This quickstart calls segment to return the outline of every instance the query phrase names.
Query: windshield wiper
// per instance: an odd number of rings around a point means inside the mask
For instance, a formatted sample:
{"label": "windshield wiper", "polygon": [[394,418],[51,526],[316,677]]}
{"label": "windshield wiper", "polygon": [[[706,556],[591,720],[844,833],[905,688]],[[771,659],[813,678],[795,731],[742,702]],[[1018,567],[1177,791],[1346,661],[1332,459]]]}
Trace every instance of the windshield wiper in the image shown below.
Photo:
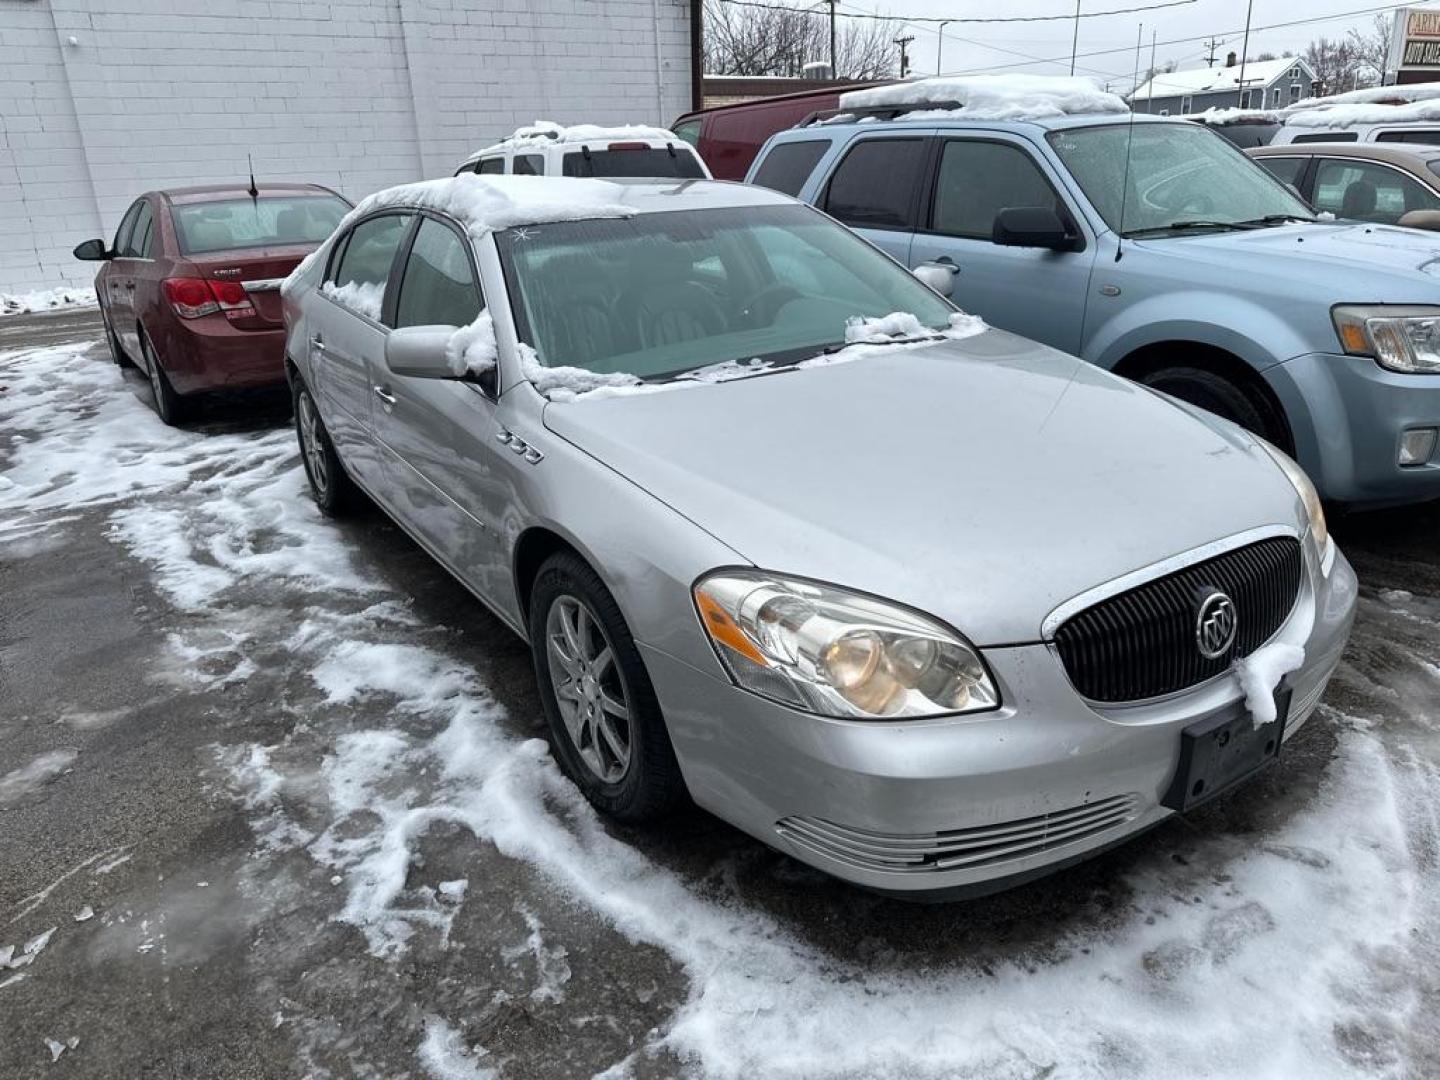
{"label": "windshield wiper", "polygon": [[834,343],[821,349],[818,355],[832,355],[844,349],[854,346],[880,346],[904,344],[911,344],[923,341],[939,341],[945,339],[945,334],[937,332],[932,333],[904,335],[877,340],[850,341]]}
{"label": "windshield wiper", "polygon": [[1254,222],[1221,221],[1197,219],[1177,221],[1163,225],[1127,231],[1123,236],[1130,238],[1172,231],[1182,231],[1194,229],[1215,229],[1227,231],[1248,231],[1262,226]]}
{"label": "windshield wiper", "polygon": [[1294,214],[1274,214],[1246,220],[1237,224],[1257,226],[1269,226],[1297,222],[1314,223],[1318,219]]}

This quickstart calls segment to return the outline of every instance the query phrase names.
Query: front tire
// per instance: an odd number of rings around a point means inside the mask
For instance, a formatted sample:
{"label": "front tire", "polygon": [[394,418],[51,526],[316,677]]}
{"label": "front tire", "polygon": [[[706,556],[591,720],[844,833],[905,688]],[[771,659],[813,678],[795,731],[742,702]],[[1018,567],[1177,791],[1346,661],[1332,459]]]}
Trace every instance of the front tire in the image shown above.
{"label": "front tire", "polygon": [[191,403],[175,391],[159,362],[157,354],[143,326],[139,332],[140,345],[157,414],[165,424],[172,426],[178,425],[189,415]]}
{"label": "front tire", "polygon": [[1271,418],[1245,389],[1222,376],[1201,368],[1191,367],[1172,367],[1159,370],[1141,377],[1139,381],[1145,385],[1220,416],[1273,443],[1283,447],[1286,441],[1283,435],[1278,434]]}
{"label": "front tire", "polygon": [[572,552],[562,552],[550,557],[539,570],[530,596],[530,640],[541,700],[547,717],[551,745],[562,770],[598,809],[617,820],[633,823],[656,819],[674,810],[685,798],[684,783],[654,691],[632,636],[612,595],[591,567]]}
{"label": "front tire", "polygon": [[294,390],[293,411],[302,462],[313,498],[321,512],[330,517],[341,517],[353,510],[359,499],[359,491],[344,469],[335,451],[312,394],[304,383],[297,376]]}

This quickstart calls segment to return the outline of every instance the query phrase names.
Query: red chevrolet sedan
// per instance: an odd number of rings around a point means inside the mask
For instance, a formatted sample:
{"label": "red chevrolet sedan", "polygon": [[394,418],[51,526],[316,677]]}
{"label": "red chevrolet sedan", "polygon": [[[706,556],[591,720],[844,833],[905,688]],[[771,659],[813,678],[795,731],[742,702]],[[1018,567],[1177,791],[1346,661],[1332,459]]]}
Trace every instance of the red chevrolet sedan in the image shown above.
{"label": "red chevrolet sedan", "polygon": [[168,424],[181,420],[194,396],[210,391],[281,385],[284,381],[284,334],[279,285],[300,260],[331,234],[351,204],[330,189],[306,184],[269,184],[257,187],[225,186],[179,188],[146,193],[130,205],[110,247],[101,238],[87,241],[74,248],[76,258],[104,262],[95,282],[111,354],[119,365],[139,365],[149,377],[158,414]]}

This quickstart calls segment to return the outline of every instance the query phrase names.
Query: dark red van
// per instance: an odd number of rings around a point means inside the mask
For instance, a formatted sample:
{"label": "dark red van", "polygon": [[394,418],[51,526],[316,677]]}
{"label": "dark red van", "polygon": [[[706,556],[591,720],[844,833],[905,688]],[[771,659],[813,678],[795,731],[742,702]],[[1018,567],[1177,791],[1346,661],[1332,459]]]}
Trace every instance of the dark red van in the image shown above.
{"label": "dark red van", "polygon": [[670,126],[677,136],[694,145],[715,179],[742,181],[761,147],[772,134],[793,127],[813,112],[837,108],[840,93],[884,84],[880,82],[856,82],[837,86],[745,101],[684,114]]}
{"label": "dark red van", "polygon": [[96,278],[96,290],[111,352],[117,364],[141,366],[151,383],[157,411],[167,424],[180,421],[193,397],[208,391],[284,385],[284,332],[278,288],[285,276],[332,232],[351,204],[330,189],[310,184],[265,184],[253,189],[237,186],[175,188],[142,194],[127,210],[111,246],[97,238],[75,247],[76,258],[104,262]]}

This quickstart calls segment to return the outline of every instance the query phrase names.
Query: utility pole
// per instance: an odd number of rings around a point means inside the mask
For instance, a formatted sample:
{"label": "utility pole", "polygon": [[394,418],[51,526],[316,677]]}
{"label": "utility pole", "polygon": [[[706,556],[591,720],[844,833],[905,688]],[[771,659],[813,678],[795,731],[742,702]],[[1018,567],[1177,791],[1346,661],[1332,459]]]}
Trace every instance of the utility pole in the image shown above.
{"label": "utility pole", "polygon": [[1222,40],[1212,39],[1205,42],[1205,48],[1209,51],[1206,59],[1207,67],[1213,67],[1217,60],[1216,53],[1216,49],[1226,43]]}
{"label": "utility pole", "polygon": [[1239,107],[1244,108],[1247,104],[1245,92],[1245,73],[1248,56],[1248,38],[1250,30],[1253,0],[1247,0],[1247,15],[1240,62],[1239,83],[1239,98],[1237,103]]}
{"label": "utility pole", "polygon": [[909,64],[907,48],[915,39],[914,34],[900,36],[893,40],[900,48],[901,52],[900,71],[900,76],[902,79],[908,74]]}
{"label": "utility pole", "polygon": [[1151,92],[1147,100],[1147,114],[1152,111],[1151,103],[1153,102],[1155,85],[1156,73],[1155,61],[1156,57],[1156,41],[1157,31],[1152,28],[1152,45],[1150,61],[1150,77]]}
{"label": "utility pole", "polygon": [[839,0],[828,0],[829,12],[829,41],[830,75],[832,80],[840,78],[837,65],[836,30],[836,7]]}
{"label": "utility pole", "polygon": [[937,77],[942,73],[943,40],[944,27],[957,20],[944,20],[939,23],[938,32],[936,70]]}
{"label": "utility pole", "polygon": [[1074,28],[1072,38],[1072,50],[1069,73],[1072,77],[1074,75],[1076,56],[1078,45],[1078,33],[1080,24],[1081,4],[1081,0],[1076,0],[1076,6],[1074,24]]}

